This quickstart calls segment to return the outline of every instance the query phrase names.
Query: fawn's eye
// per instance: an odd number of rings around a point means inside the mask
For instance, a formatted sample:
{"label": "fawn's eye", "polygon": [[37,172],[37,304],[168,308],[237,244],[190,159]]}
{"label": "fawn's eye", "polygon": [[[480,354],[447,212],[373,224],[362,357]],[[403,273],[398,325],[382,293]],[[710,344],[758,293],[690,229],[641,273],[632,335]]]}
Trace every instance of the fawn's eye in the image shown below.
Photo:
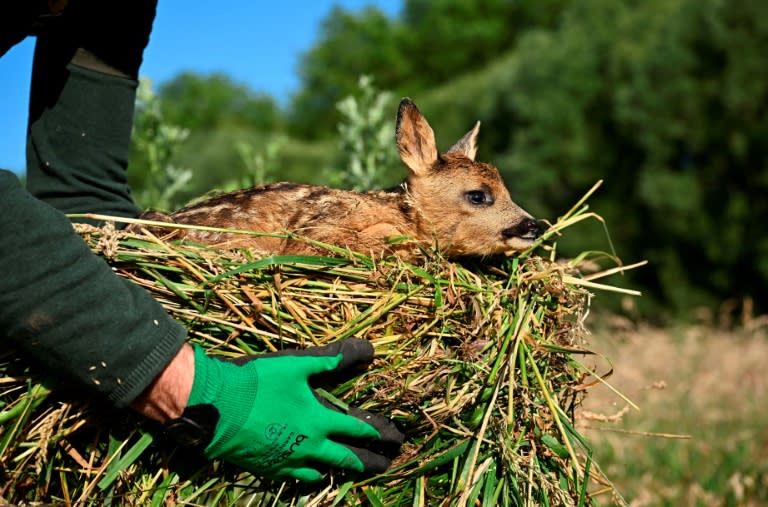
{"label": "fawn's eye", "polygon": [[465,193],[465,197],[470,204],[478,206],[488,206],[494,203],[492,196],[489,191],[485,190],[473,190]]}

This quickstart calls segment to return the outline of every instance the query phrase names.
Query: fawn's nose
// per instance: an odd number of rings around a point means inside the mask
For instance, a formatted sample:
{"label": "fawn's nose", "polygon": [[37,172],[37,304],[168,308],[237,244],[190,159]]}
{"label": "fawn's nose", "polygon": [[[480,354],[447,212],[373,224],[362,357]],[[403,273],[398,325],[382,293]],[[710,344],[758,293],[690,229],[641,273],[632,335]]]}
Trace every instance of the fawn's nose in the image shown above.
{"label": "fawn's nose", "polygon": [[527,218],[513,226],[502,230],[502,234],[505,239],[508,239],[516,237],[533,240],[537,238],[540,234],[542,229],[541,224],[536,220],[532,218]]}

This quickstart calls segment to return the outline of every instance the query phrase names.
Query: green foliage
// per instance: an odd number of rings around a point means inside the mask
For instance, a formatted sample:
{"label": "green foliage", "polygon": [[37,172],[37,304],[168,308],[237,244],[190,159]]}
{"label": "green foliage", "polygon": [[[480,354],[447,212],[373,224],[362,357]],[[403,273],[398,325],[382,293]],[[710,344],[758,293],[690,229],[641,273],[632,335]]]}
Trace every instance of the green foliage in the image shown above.
{"label": "green foliage", "polygon": [[327,135],[340,119],[334,104],[354,91],[356,76],[371,75],[381,87],[407,95],[416,96],[472,70],[481,68],[512,47],[520,35],[530,28],[554,26],[567,0],[525,0],[511,2],[507,0],[483,0],[468,2],[453,0],[405,0],[402,17],[391,19],[373,6],[355,13],[336,6],[323,24],[320,40],[304,55],[299,70],[303,85],[291,106],[291,132],[298,136],[312,139]]}
{"label": "green foliage", "polygon": [[277,175],[279,149],[285,142],[281,133],[283,115],[272,98],[263,94],[259,94],[221,74],[202,75],[183,73],[161,87],[158,94],[161,99],[161,108],[168,121],[181,123],[192,131],[189,142],[177,150],[174,161],[194,168],[194,177],[183,193],[184,201],[212,191],[221,192],[264,183]]}
{"label": "green foliage", "polygon": [[550,27],[554,25],[565,1],[561,0],[532,1],[478,0],[467,2],[452,0],[406,0],[402,20],[404,37],[400,49],[409,66],[410,73],[405,82],[399,84],[426,90],[435,85],[453,79],[466,72],[481,68],[507,50],[513,47],[520,34],[533,27]]}
{"label": "green foliage", "polygon": [[[768,215],[764,199],[754,199],[766,191],[764,141],[768,120],[761,113],[768,97],[768,82],[759,78],[768,68],[757,49],[768,39],[768,24],[760,21],[768,12],[763,3],[678,0],[658,0],[639,3],[595,0],[572,5],[558,30],[530,34],[521,41],[515,67],[511,68],[509,107],[519,126],[506,153],[511,168],[538,187],[538,194],[555,196],[554,205],[569,201],[576,190],[599,178],[607,179],[607,194],[594,204],[613,226],[622,256],[648,258],[656,267],[646,271],[638,281],[653,289],[676,310],[684,310],[713,296],[766,295],[767,276],[756,269],[759,250],[768,248],[768,240],[751,234]],[[536,178],[537,173],[550,174],[550,178]],[[741,280],[737,289],[731,280]]]}
{"label": "green foliage", "polygon": [[263,132],[280,130],[282,122],[282,114],[275,101],[271,96],[254,92],[245,85],[235,83],[228,76],[218,73],[203,76],[186,71],[162,85],[158,93],[162,99],[162,110],[164,115],[171,123],[182,124],[187,128],[197,131],[219,128],[226,125],[245,126]]}
{"label": "green foliage", "polygon": [[343,117],[338,126],[340,140],[338,153],[334,168],[327,171],[328,183],[332,185],[362,190],[386,187],[403,178],[402,165],[395,147],[394,134],[394,117],[391,113],[395,106],[390,92],[380,91],[375,88],[370,76],[362,76],[358,81],[359,89],[358,94],[348,96],[336,104]]}
{"label": "green foliage", "polygon": [[294,98],[291,109],[291,132],[303,138],[314,139],[330,135],[340,118],[335,104],[354,92],[357,77],[366,74],[373,75],[377,81],[385,87],[391,83],[400,82],[407,74],[409,69],[398,45],[401,38],[398,27],[380,9],[368,7],[355,14],[336,6],[323,24],[321,39],[302,59],[299,71],[303,84],[302,88]]}
{"label": "green foliage", "polygon": [[160,109],[160,103],[153,91],[150,80],[142,79],[138,89],[136,111],[133,133],[133,161],[141,160],[134,165],[145,169],[141,176],[137,170],[130,173],[133,178],[144,177],[140,184],[133,183],[135,202],[145,208],[169,209],[176,204],[176,196],[192,178],[191,170],[175,166],[171,161],[178,146],[188,138],[189,131],[167,122]]}
{"label": "green foliage", "polygon": [[278,157],[286,142],[286,137],[277,135],[268,140],[263,150],[258,150],[253,144],[245,142],[237,142],[236,148],[239,155],[246,170],[245,177],[241,178],[234,188],[241,188],[255,186],[269,180],[273,179],[277,163]]}

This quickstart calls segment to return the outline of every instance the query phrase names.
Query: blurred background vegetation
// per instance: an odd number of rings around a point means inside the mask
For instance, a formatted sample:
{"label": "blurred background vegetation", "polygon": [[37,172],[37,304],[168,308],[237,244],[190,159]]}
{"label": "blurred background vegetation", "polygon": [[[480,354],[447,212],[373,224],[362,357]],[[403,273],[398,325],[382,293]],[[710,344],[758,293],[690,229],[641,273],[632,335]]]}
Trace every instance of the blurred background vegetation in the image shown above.
{"label": "blurred background vegetation", "polygon": [[131,175],[141,205],[172,209],[208,191],[282,180],[362,187],[396,184],[406,173],[394,154],[394,118],[398,98],[411,96],[433,124],[442,150],[481,119],[479,158],[498,165],[516,201],[538,217],[554,221],[600,178],[606,182],[591,202],[592,209],[605,218],[611,239],[597,222],[563,237],[560,251],[612,250],[627,263],[647,259],[650,264],[613,283],[642,289],[646,296],[632,302],[605,299],[600,303],[634,318],[665,321],[739,309],[744,300],[753,312],[768,311],[768,235],[764,234],[768,211],[768,142],[768,61],[762,52],[768,45],[768,3],[745,0],[582,0],[473,0],[404,0],[400,14],[393,18],[373,7],[353,12],[335,8],[324,22],[320,38],[301,60],[301,86],[287,105],[221,75],[181,74],[170,81],[143,87]]}

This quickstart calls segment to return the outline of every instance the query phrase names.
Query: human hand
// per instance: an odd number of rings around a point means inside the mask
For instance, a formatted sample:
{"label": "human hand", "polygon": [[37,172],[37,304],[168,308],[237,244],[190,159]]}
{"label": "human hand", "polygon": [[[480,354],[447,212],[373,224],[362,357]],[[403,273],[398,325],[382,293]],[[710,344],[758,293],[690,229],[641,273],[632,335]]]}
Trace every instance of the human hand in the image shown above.
{"label": "human hand", "polygon": [[404,438],[393,423],[384,417],[351,407],[344,413],[320,399],[311,386],[324,379],[332,379],[371,362],[374,348],[367,340],[350,339],[321,347],[247,357],[231,362],[206,356],[202,348],[195,347],[195,376],[187,408],[181,418],[167,424],[167,433],[183,439],[191,421],[194,428],[192,440],[186,443],[204,446],[203,454],[210,459],[219,458],[239,466],[258,475],[270,477],[286,476],[306,481],[319,480],[322,476],[321,469],[332,467],[367,473],[380,473],[388,468],[391,456],[384,455],[398,450]]}

